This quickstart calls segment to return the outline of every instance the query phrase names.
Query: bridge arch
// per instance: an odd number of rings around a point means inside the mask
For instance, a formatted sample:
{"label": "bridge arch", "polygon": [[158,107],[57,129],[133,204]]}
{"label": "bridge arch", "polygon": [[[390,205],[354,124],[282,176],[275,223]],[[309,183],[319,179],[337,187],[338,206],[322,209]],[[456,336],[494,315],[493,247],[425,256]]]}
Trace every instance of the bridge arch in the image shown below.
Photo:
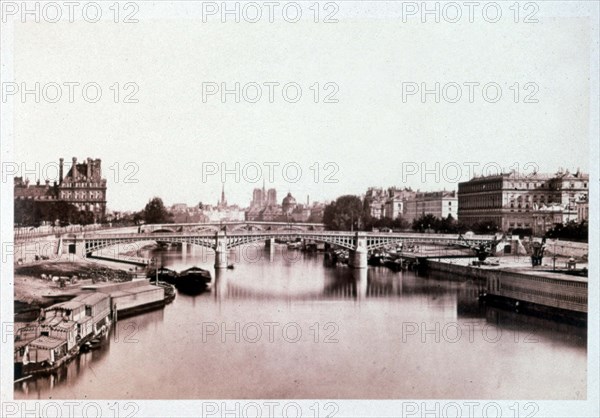
{"label": "bridge arch", "polygon": [[228,225],[227,227],[227,231],[230,232],[241,232],[264,231],[265,229],[262,225],[258,225],[249,223],[241,223],[233,225]]}
{"label": "bridge arch", "polygon": [[108,238],[90,239],[85,241],[85,254],[89,255],[94,252],[115,246],[123,245],[127,245],[145,242],[151,243],[152,242],[187,243],[204,247],[215,250],[215,242],[214,238],[202,237],[160,237],[160,239],[154,239],[147,237],[141,237],[137,238],[133,237],[131,238]]}
{"label": "bridge arch", "polygon": [[175,230],[170,228],[164,227],[159,228],[161,229],[152,230],[151,233],[171,233],[175,232]]}
{"label": "bridge arch", "polygon": [[231,235],[227,237],[227,248],[229,249],[244,245],[267,240],[272,238],[285,239],[293,241],[299,238],[303,238],[312,241],[336,245],[351,250],[355,248],[354,238],[342,236],[315,235],[307,236],[303,235],[301,229],[296,233],[292,231],[283,234],[279,233],[270,235],[268,231],[263,234],[251,235]]}
{"label": "bridge arch", "polygon": [[200,233],[207,232],[218,232],[219,230],[219,226],[217,225],[201,225],[196,227],[189,230],[189,232],[196,232]]}

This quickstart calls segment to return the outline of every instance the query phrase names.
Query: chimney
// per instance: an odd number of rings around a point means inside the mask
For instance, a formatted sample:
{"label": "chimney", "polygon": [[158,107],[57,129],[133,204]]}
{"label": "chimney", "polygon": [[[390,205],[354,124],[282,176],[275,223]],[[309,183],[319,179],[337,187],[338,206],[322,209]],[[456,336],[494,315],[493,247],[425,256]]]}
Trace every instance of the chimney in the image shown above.
{"label": "chimney", "polygon": [[86,177],[87,181],[89,181],[91,176],[91,173],[92,159],[88,157],[87,160],[87,170]]}
{"label": "chimney", "polygon": [[77,176],[78,176],[76,164],[77,164],[77,159],[78,158],[74,157],[72,159],[72,179],[75,180],[76,180]]}
{"label": "chimney", "polygon": [[64,158],[60,158],[59,161],[59,184],[62,184],[63,179],[64,163]]}

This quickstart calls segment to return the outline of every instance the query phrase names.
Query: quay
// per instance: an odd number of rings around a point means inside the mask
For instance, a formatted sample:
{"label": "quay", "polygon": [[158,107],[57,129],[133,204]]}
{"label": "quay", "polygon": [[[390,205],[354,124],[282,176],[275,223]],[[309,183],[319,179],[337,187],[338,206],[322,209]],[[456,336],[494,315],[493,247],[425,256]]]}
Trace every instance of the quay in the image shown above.
{"label": "quay", "polygon": [[520,311],[543,312],[551,315],[574,320],[581,323],[587,323],[588,301],[588,278],[576,276],[563,271],[553,271],[546,266],[542,266],[534,268],[521,263],[506,261],[500,258],[500,262],[489,265],[484,264],[474,265],[468,259],[439,261],[431,259],[426,260],[426,270],[430,272],[445,273],[485,283],[485,291],[481,298],[487,302],[498,304]]}

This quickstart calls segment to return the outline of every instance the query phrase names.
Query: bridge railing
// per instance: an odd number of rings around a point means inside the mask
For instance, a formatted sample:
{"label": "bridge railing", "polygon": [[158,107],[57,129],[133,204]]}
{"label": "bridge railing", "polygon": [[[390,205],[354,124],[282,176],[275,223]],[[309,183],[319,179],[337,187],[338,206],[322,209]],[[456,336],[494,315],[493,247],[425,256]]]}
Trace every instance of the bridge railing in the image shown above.
{"label": "bridge railing", "polygon": [[[215,238],[216,232],[184,232],[153,232],[131,233],[99,234],[87,233],[77,234],[75,238],[92,239],[133,239],[146,238],[153,240],[164,238],[196,237],[203,238]],[[354,237],[357,232],[345,231],[306,231],[292,230],[280,231],[241,231],[222,234],[222,236],[233,237],[263,236],[267,237],[288,236],[302,236],[306,237],[317,236],[333,236]],[[384,239],[388,238],[419,239],[427,238],[434,240],[459,240],[460,234],[411,233],[385,233],[361,232],[360,237]],[[493,241],[495,237],[492,235],[473,235],[466,237],[462,237],[467,241]]]}
{"label": "bridge railing", "polygon": [[62,227],[58,226],[23,227],[14,228],[14,235],[15,241],[20,240],[25,240],[49,236],[56,235],[60,235],[78,233],[83,233],[91,231],[95,231],[103,229],[108,229],[112,226],[108,224],[91,224],[89,225],[70,225]]}

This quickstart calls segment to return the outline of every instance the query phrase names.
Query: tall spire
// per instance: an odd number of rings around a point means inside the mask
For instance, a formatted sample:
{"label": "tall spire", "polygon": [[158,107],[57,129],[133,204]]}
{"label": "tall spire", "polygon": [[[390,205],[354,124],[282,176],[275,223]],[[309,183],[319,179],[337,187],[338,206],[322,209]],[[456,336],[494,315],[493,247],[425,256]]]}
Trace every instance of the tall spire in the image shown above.
{"label": "tall spire", "polygon": [[226,203],[224,188],[224,182],[222,185],[221,200],[220,204],[222,207],[226,206],[227,202]]}

